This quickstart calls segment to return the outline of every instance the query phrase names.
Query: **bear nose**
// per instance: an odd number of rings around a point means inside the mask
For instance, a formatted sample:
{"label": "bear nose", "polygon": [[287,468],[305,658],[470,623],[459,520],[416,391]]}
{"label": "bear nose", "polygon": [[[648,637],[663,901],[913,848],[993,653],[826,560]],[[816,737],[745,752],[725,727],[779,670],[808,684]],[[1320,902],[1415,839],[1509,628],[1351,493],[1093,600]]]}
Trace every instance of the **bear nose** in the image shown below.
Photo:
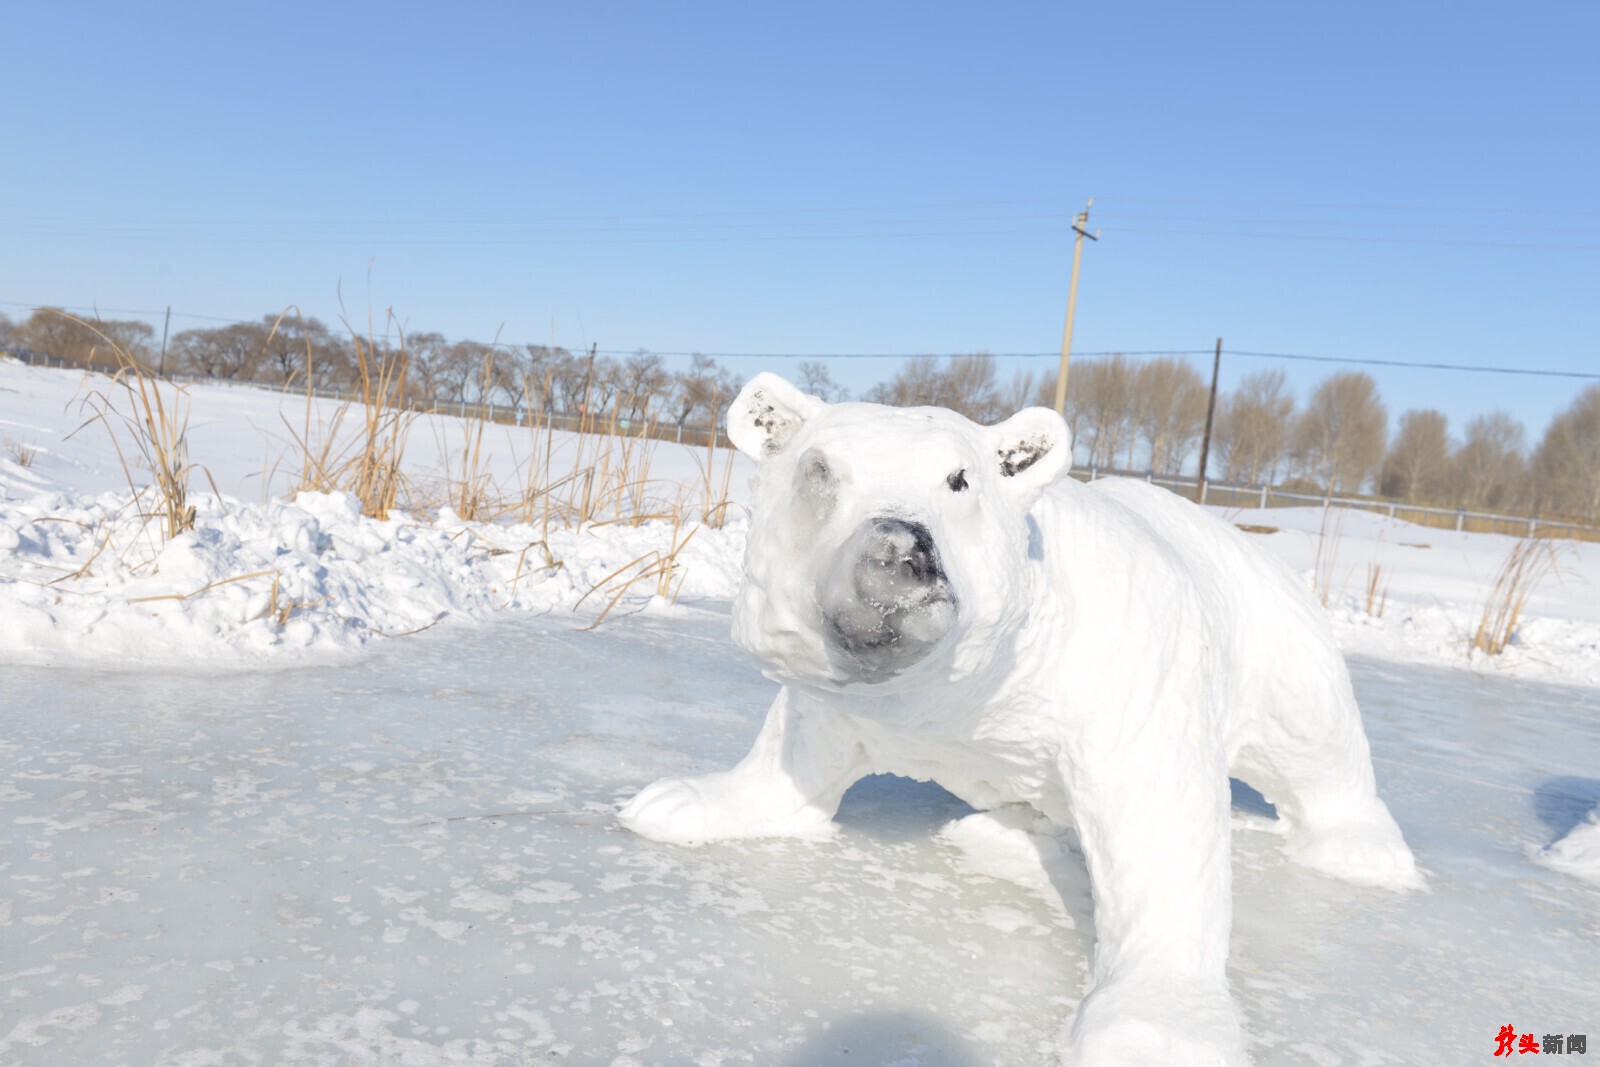
{"label": "bear nose", "polygon": [[868,538],[864,553],[866,560],[884,572],[883,576],[895,584],[908,583],[923,585],[943,577],[931,534],[925,525],[896,518],[885,517],[874,520],[873,535]]}

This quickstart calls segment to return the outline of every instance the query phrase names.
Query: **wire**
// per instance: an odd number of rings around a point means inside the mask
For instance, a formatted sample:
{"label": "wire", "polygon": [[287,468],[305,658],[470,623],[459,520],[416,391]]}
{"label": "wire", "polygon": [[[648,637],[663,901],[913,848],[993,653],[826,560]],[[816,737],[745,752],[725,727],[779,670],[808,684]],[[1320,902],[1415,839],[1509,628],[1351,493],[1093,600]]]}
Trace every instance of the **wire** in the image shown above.
{"label": "wire", "polygon": [[1600,373],[1592,373],[1530,368],[1499,367],[1374,359],[1281,353],[1255,352],[1224,349],[1222,354],[1249,357],[1327,363],[1336,363],[1420,369],[1535,376],[1562,377],[1589,380],[1600,380]]}
{"label": "wire", "polygon": [[1120,235],[1130,233],[1184,236],[1233,237],[1287,241],[1333,242],[1428,246],[1579,251],[1600,251],[1600,245],[1560,244],[1524,242],[1449,240],[1372,236],[1347,236],[1328,234],[1281,234],[1248,232],[1128,227],[1117,227],[1114,232]]}

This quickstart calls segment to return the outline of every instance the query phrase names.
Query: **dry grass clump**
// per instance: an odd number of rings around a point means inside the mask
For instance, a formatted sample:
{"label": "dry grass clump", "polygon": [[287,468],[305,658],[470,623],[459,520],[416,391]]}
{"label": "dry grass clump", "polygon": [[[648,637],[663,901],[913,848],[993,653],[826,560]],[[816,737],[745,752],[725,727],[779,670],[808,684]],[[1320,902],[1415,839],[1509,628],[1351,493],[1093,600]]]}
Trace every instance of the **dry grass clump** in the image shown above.
{"label": "dry grass clump", "polygon": [[[728,496],[736,451],[727,447],[724,467],[720,483],[714,491],[714,480],[717,432],[714,426],[706,445],[706,457],[703,464],[696,458],[702,492],[701,521],[710,529],[720,529],[725,525],[729,503]],[[714,400],[713,411],[719,407]]]}
{"label": "dry grass clump", "polygon": [[189,400],[184,386],[158,380],[152,372],[90,322],[62,312],[57,313],[98,335],[114,358],[115,368],[106,387],[89,389],[82,403],[93,413],[85,425],[98,421],[107,429],[135,500],[142,499],[146,490],[139,488],[132,473],[135,466],[151,472],[154,510],[140,513],[147,519],[160,519],[163,538],[169,539],[193,528],[197,511],[189,499],[190,476],[196,468],[189,461],[187,435]]}
{"label": "dry grass clump", "polygon": [[[497,497],[488,472],[488,459],[483,448],[483,437],[487,421],[483,407],[479,404],[476,416],[462,419],[463,441],[459,467],[450,484],[450,503],[456,514],[466,522],[486,521],[498,515]],[[480,382],[480,393],[487,395],[494,376],[493,356],[489,353],[484,359]]]}
{"label": "dry grass clump", "polygon": [[674,511],[670,546],[667,551],[653,550],[630,561],[612,572],[594,585],[572,608],[575,612],[589,596],[622,578],[611,598],[594,622],[583,629],[587,631],[596,629],[632,586],[643,581],[653,581],[654,594],[675,604],[682,585],[684,568],[677,558],[683,549],[698,531],[699,527],[692,527],[680,537],[682,526],[682,509],[677,507]]}
{"label": "dry grass clump", "polygon": [[1489,655],[1499,655],[1514,638],[1521,615],[1529,597],[1550,574],[1559,570],[1559,560],[1555,542],[1545,539],[1535,537],[1521,539],[1515,544],[1497,572],[1494,584],[1480,614],[1479,622],[1471,642],[1471,648]]}
{"label": "dry grass clump", "polygon": [[28,468],[32,466],[37,456],[37,449],[25,443],[16,441],[9,437],[0,440],[0,445],[16,465],[23,468]]}
{"label": "dry grass clump", "polygon": [[1365,611],[1368,616],[1374,618],[1382,618],[1386,607],[1388,580],[1384,566],[1374,562],[1368,564],[1365,591]]}
{"label": "dry grass clump", "polygon": [[349,401],[338,404],[330,419],[322,419],[316,397],[314,351],[307,341],[304,418],[299,430],[285,420],[301,459],[301,472],[293,491],[349,492],[359,500],[363,515],[383,521],[396,506],[405,481],[400,467],[413,414],[407,406],[407,354],[401,333],[394,348],[378,340],[369,321],[366,337],[350,329],[358,379],[361,422],[350,441],[340,433],[353,405]]}
{"label": "dry grass clump", "polygon": [[1333,594],[1333,576],[1342,534],[1344,511],[1325,504],[1323,508],[1314,563],[1313,576],[1315,594],[1323,607],[1327,607]]}

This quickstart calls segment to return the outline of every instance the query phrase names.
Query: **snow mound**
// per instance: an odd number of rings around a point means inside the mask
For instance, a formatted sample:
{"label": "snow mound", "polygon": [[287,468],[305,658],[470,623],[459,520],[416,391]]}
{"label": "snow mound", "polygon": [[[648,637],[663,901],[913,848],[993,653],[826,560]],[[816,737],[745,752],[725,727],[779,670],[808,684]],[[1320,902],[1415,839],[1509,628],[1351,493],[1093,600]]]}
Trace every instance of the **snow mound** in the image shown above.
{"label": "snow mound", "polygon": [[[196,527],[166,541],[125,492],[86,496],[56,491],[21,500],[0,500],[0,660],[13,663],[145,667],[155,665],[234,666],[353,653],[378,637],[409,634],[447,620],[483,618],[501,610],[546,611],[572,608],[593,588],[622,571],[584,607],[593,618],[627,579],[684,536],[663,520],[596,528],[544,531],[533,525],[466,523],[445,508],[429,523],[398,513],[383,521],[366,518],[350,494],[301,493],[292,500],[253,504],[212,496],[196,497]],[[744,535],[736,522],[728,529],[697,528],[679,556],[671,589],[678,597],[728,599],[735,590]],[[665,610],[652,581],[633,586],[623,609]]]}
{"label": "snow mound", "polygon": [[1600,808],[1595,808],[1587,819],[1576,826],[1563,837],[1539,852],[1534,860],[1549,868],[1572,876],[1600,887]]}

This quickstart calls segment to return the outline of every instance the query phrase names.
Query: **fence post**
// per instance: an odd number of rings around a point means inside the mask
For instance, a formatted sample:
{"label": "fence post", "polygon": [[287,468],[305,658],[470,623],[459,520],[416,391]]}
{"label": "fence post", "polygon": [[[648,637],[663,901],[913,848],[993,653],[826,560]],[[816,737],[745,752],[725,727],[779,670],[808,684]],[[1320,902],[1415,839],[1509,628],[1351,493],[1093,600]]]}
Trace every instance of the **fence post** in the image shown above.
{"label": "fence post", "polygon": [[1267,484],[1263,481],[1260,490],[1258,509],[1264,509],[1267,507],[1267,501],[1268,489]]}
{"label": "fence post", "polygon": [[1458,508],[1456,512],[1456,522],[1455,529],[1458,533],[1464,529],[1464,522],[1465,514],[1464,509]]}
{"label": "fence post", "polygon": [[1537,517],[1529,515],[1527,535],[1530,538],[1534,536],[1537,528]]}

